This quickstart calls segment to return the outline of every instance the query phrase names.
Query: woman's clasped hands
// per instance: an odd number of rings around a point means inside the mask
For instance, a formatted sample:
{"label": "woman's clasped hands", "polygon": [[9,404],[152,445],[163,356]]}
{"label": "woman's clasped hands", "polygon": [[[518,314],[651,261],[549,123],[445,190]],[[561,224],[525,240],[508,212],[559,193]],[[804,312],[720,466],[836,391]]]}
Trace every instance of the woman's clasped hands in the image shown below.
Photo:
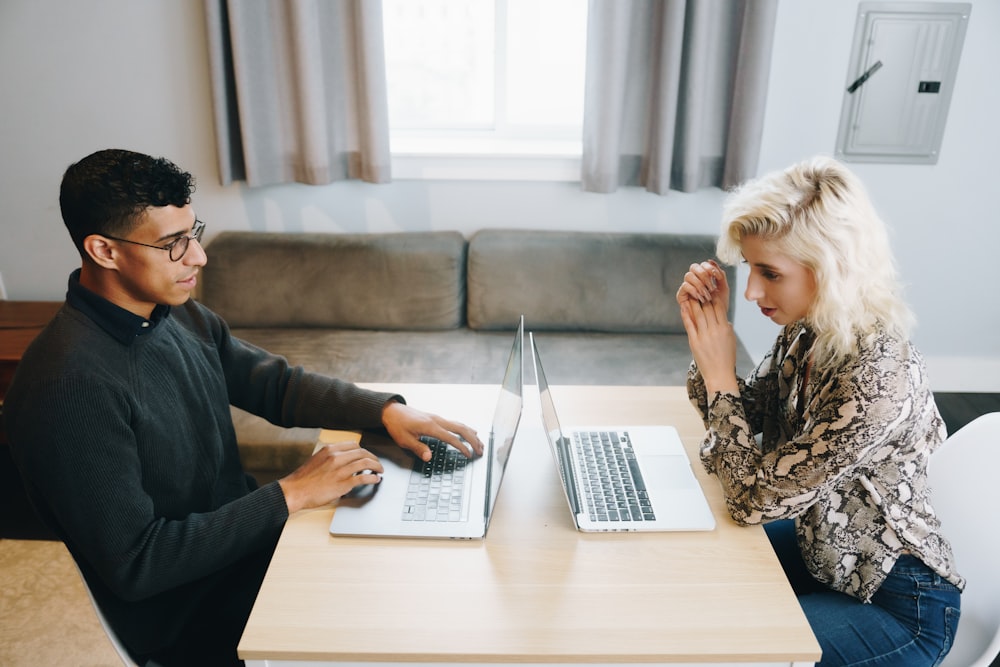
{"label": "woman's clasped hands", "polygon": [[736,336],[728,317],[730,290],[726,274],[714,260],[707,260],[690,266],[676,295],[690,348],[710,394],[718,391],[735,390]]}

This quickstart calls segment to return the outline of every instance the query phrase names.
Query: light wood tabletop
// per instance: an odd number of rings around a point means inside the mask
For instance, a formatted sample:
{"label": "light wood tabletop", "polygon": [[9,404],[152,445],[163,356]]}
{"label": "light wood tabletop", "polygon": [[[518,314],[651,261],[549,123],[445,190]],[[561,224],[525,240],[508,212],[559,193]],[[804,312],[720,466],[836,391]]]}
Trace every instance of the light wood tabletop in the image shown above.
{"label": "light wood tabletop", "polygon": [[[626,663],[804,665],[817,661],[821,651],[760,527],[740,527],[729,518],[717,481],[705,473],[696,453],[705,429],[682,387],[552,387],[563,423],[672,424],[678,429],[717,521],[713,532],[584,534],[575,530],[541,424],[536,387],[525,387],[525,411],[486,539],[466,541],[331,537],[328,530],[334,507],[297,513],[287,522],[239,646],[239,655],[251,665],[378,663]],[[487,385],[369,385],[364,386],[401,393],[413,406],[472,424],[489,424],[499,387]],[[340,439],[350,434],[324,431],[321,439]]]}

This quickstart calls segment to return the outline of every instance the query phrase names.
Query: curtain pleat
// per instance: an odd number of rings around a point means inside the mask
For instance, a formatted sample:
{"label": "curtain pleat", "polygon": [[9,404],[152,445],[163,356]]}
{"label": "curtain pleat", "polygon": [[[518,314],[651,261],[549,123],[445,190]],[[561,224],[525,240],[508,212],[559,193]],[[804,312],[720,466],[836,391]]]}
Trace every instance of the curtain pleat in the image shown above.
{"label": "curtain pleat", "polygon": [[391,181],[387,100],[380,0],[205,0],[220,176],[223,184],[242,179],[252,186],[293,182],[323,184],[350,178],[379,183]]}
{"label": "curtain pleat", "polygon": [[728,187],[753,175],[758,161],[777,0],[590,0],[581,182],[585,191],[612,192],[622,185],[640,185],[657,194],[665,194],[671,189],[689,192],[708,186]]}
{"label": "curtain pleat", "polygon": [[654,30],[650,49],[651,69],[650,101],[648,123],[650,128],[647,149],[643,154],[642,167],[639,180],[652,192],[665,193],[670,187],[676,138],[676,129],[680,120],[680,104],[682,97],[682,72],[681,67],[686,9],[685,0],[666,0],[654,4],[652,25]]}
{"label": "curtain pleat", "polygon": [[771,57],[778,2],[770,2],[752,3],[753,11],[744,10],[739,51],[733,89],[733,108],[741,111],[731,115],[726,150],[726,158],[722,183],[723,188],[731,188],[756,175],[767,95]]}
{"label": "curtain pleat", "polygon": [[[629,40],[634,31],[632,25],[632,14],[625,3],[596,3],[592,2],[589,10],[586,60],[585,65],[586,79],[582,166],[585,189],[596,192],[612,192],[617,188],[620,170],[619,159],[621,154],[622,126],[625,121],[625,111]],[[600,99],[600,103],[591,102],[591,97]],[[592,88],[599,83],[600,91]]]}

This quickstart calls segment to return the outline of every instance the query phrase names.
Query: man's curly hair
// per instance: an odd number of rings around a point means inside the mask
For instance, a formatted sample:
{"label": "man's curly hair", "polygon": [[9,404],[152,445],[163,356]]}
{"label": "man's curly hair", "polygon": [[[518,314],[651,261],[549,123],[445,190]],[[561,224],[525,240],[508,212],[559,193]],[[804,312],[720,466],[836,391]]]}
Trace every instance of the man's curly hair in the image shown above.
{"label": "man's curly hair", "polygon": [[83,240],[94,233],[125,237],[142,221],[143,214],[148,207],[161,207],[170,205],[182,207],[189,203],[194,187],[194,178],[168,160],[121,149],[106,149],[91,154],[69,167],[63,176],[59,200],[63,220],[79,252],[84,255]]}

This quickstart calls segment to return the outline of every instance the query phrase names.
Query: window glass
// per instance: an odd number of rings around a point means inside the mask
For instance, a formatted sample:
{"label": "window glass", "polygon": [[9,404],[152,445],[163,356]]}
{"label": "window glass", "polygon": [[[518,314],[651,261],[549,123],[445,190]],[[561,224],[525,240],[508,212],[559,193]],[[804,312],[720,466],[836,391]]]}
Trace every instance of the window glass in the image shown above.
{"label": "window glass", "polygon": [[390,126],[396,129],[431,128],[467,129],[492,127],[494,120],[494,13],[493,0],[383,0],[386,63]]}
{"label": "window glass", "polygon": [[577,136],[582,125],[584,94],[584,75],[587,4],[586,0],[507,0],[506,43],[506,120],[510,125],[539,126],[574,131]]}
{"label": "window glass", "polygon": [[446,136],[473,132],[480,136],[508,139],[579,139],[582,122],[587,0],[383,0],[383,5],[390,129],[395,134],[404,133]]}

